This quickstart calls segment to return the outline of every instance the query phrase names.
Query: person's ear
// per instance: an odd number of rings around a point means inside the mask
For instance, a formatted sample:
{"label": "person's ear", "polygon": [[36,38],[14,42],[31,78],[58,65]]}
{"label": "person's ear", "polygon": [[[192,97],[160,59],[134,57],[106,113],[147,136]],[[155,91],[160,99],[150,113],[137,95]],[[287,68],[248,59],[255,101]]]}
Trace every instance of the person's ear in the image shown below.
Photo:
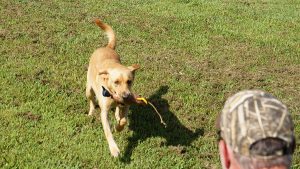
{"label": "person's ear", "polygon": [[134,72],[141,67],[139,66],[141,65],[136,64],[134,64],[128,67],[132,72]]}
{"label": "person's ear", "polygon": [[226,144],[224,140],[220,140],[219,143],[219,150],[220,156],[222,167],[224,169],[229,169],[231,162],[230,164],[230,159],[228,149]]}

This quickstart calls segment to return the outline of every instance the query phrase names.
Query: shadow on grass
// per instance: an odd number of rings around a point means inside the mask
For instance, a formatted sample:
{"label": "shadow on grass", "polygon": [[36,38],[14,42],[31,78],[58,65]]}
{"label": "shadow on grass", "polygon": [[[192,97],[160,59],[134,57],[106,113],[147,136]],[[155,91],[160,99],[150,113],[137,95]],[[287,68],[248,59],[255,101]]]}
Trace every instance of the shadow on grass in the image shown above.
{"label": "shadow on grass", "polygon": [[[178,119],[169,109],[169,105],[167,100],[160,97],[168,92],[169,86],[162,86],[154,93],[147,99],[155,105],[162,116],[163,120],[167,123],[167,127],[160,123],[160,120],[158,116],[150,106],[131,106],[131,112],[132,112],[129,116],[130,122],[129,129],[133,131],[132,137],[128,138],[128,144],[125,149],[124,156],[120,160],[125,163],[130,163],[133,150],[138,146],[138,143],[143,141],[151,137],[162,137],[166,139],[166,143],[162,143],[161,146],[189,146],[193,140],[200,136],[202,136],[204,132],[203,128],[199,128],[194,132],[190,130],[180,123]],[[184,153],[185,151],[184,149],[179,153]]]}

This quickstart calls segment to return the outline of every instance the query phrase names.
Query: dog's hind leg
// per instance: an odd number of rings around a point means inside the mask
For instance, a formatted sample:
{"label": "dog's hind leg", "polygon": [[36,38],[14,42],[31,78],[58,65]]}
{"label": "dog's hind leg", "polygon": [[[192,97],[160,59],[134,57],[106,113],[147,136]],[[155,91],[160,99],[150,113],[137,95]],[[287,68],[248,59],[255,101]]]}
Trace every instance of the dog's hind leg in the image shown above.
{"label": "dog's hind leg", "polygon": [[[99,103],[101,110],[101,120],[103,127],[104,132],[109,145],[110,153],[111,151],[112,156],[117,157],[119,155],[120,151],[113,137],[110,127],[108,119],[108,113],[110,109],[110,104],[102,104]],[[106,102],[102,100],[103,102],[104,103]],[[105,98],[104,100],[106,100]]]}
{"label": "dog's hind leg", "polygon": [[91,86],[90,88],[87,84],[86,91],[86,96],[89,103],[89,111],[88,115],[91,116],[92,116],[96,106],[96,99],[95,94]]}
{"label": "dog's hind leg", "polygon": [[119,132],[122,131],[127,123],[127,116],[129,108],[129,106],[117,106],[116,108],[115,115],[117,122],[116,127],[115,125],[115,129]]}

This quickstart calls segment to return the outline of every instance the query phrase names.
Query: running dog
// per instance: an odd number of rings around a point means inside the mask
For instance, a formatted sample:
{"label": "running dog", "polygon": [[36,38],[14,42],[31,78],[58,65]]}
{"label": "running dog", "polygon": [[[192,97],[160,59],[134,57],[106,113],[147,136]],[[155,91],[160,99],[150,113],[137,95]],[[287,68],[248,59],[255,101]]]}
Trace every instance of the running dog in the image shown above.
{"label": "running dog", "polygon": [[112,107],[116,107],[115,111],[115,115],[117,122],[114,128],[118,131],[122,131],[127,123],[127,114],[129,109],[129,105],[127,101],[129,98],[133,98],[133,94],[131,91],[131,87],[133,83],[134,79],[135,71],[139,69],[139,65],[135,64],[131,66],[126,66],[122,65],[120,59],[119,55],[115,51],[116,41],[115,34],[112,28],[98,19],[96,19],[95,22],[102,30],[104,30],[108,38],[108,43],[106,47],[99,48],[95,50],[90,59],[87,75],[86,96],[90,106],[88,115],[91,116],[95,110],[96,106],[99,105],[101,112],[101,120],[106,138],[108,142],[110,151],[112,156],[116,157],[119,155],[120,151],[113,137],[109,123],[108,118],[108,113]]}

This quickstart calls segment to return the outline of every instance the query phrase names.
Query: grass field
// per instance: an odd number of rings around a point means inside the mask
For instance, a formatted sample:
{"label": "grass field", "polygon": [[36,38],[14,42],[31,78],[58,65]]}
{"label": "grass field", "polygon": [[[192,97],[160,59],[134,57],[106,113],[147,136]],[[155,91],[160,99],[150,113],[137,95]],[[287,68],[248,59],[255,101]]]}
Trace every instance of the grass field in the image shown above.
{"label": "grass field", "polygon": [[[227,97],[243,89],[262,89],[273,94],[287,105],[294,118],[296,136],[299,141],[300,123],[300,0],[265,0],[261,1],[249,0],[242,1],[236,0],[219,1],[187,0],[148,1],[144,0],[114,1],[110,0],[68,1],[60,1],[0,0],[0,64],[0,168],[181,168],[220,168],[218,153],[215,120]],[[106,45],[107,39],[104,34],[92,21],[97,17],[112,25],[117,35],[117,49],[124,64],[129,65],[137,63],[143,68],[137,72],[134,91],[149,99],[157,106],[168,126],[164,129],[152,108],[133,106],[130,110],[128,127],[121,133],[113,133],[122,153],[120,158],[115,159],[111,157],[102,129],[101,122],[96,118],[87,117],[88,106],[85,96],[86,71],[89,58],[95,48]],[[300,168],[300,148],[298,143],[294,158],[293,168]]]}

